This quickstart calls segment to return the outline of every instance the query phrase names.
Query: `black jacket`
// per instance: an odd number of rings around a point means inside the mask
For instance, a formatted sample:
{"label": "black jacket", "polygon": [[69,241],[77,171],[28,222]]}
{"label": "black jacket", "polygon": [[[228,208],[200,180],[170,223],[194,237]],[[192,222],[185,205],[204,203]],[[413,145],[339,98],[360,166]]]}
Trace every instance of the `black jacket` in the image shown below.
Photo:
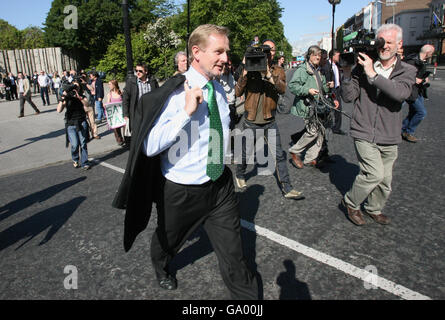
{"label": "black jacket", "polygon": [[[135,110],[138,103],[139,94],[139,90],[137,82],[137,77],[132,77],[127,80],[125,88],[123,90],[123,113],[124,117],[128,117],[130,120],[130,129],[133,133],[133,115],[135,114]],[[149,82],[152,89],[160,88],[159,87],[158,83],[154,77],[150,77]]]}
{"label": "black jacket", "polygon": [[95,82],[95,99],[97,102],[99,98],[103,99],[104,97],[104,89],[102,80],[98,77]]}
{"label": "black jacket", "polygon": [[[416,78],[422,79],[425,78],[426,70],[426,63],[420,59],[420,58],[419,54],[415,53],[408,56],[403,61],[415,67],[417,70]],[[413,86],[412,90],[411,95],[407,100],[409,102],[413,102],[417,99],[419,95],[426,96],[426,89],[423,84],[419,84],[415,83]]]}
{"label": "black jacket", "polygon": [[143,95],[139,101],[139,104],[133,117],[133,122],[132,141],[126,168],[123,178],[113,201],[112,206],[120,209],[126,209],[124,228],[124,248],[126,252],[130,250],[138,234],[146,228],[150,219],[153,202],[157,202],[159,191],[160,179],[163,177],[160,169],[160,156],[148,157],[142,153],[143,142],[152,128],[154,122],[159,116],[163,106],[172,92],[185,81],[185,77],[180,74],[169,79],[162,87],[158,89]]}

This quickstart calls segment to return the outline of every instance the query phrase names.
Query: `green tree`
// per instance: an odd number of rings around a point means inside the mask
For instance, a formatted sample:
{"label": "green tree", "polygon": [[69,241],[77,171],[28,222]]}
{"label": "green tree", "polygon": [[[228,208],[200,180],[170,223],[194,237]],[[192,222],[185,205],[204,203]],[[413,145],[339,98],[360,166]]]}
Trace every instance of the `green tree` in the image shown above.
{"label": "green tree", "polygon": [[9,24],[7,21],[0,19],[0,49],[7,50],[18,49],[21,47],[22,43],[22,35],[20,31],[15,27]]}
{"label": "green tree", "polygon": [[[95,65],[102,57],[106,51],[111,40],[115,38],[116,34],[122,33],[123,29],[122,24],[122,9],[120,0],[54,0],[52,4],[44,25],[45,37],[46,42],[51,46],[59,46],[69,51],[75,56],[80,57],[82,67],[90,64]],[[71,4],[77,8],[77,29],[71,28],[67,28],[65,23],[68,16],[64,11],[65,7]]]}
{"label": "green tree", "polygon": [[129,4],[130,14],[130,22],[133,29],[137,31],[145,30],[148,24],[155,22],[157,18],[162,17],[164,18],[173,14],[176,6],[173,1],[169,0],[130,0]]}
{"label": "green tree", "polygon": [[[283,51],[286,57],[291,57],[291,47],[284,35],[284,27],[280,20],[283,10],[280,6],[277,0],[195,0],[191,2],[190,14],[191,12],[191,30],[202,24],[211,23],[228,27],[230,30],[230,43],[232,54],[235,59],[239,59],[243,57],[247,46],[248,46],[256,35],[260,40],[273,39],[276,43],[278,51]],[[179,34],[184,41],[187,37],[187,12],[186,4],[183,5],[183,11],[174,18],[173,28],[175,32]]]}
{"label": "green tree", "polygon": [[34,26],[31,26],[21,31],[22,37],[22,48],[28,49],[39,48],[44,48],[45,46],[44,33],[42,29],[38,27]]}

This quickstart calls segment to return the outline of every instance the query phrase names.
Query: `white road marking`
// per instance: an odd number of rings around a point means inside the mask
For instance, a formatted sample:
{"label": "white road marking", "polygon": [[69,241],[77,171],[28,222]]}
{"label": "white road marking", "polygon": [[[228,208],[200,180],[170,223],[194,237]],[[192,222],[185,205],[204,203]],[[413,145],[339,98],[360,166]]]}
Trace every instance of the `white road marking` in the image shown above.
{"label": "white road marking", "polygon": [[[409,289],[377,275],[336,258],[302,244],[298,242],[280,235],[272,231],[241,219],[241,226],[246,229],[297,252],[317,261],[332,267],[336,269],[361,280],[365,283],[369,283],[390,293],[407,300],[431,300],[431,298]],[[123,174],[125,170],[107,163],[94,159],[89,160],[110,169],[114,170]]]}

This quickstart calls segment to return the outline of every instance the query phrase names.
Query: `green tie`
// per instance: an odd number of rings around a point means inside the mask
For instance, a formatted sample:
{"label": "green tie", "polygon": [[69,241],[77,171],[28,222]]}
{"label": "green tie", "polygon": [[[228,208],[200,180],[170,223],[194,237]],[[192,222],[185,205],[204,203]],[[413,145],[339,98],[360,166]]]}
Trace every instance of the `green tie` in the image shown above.
{"label": "green tie", "polygon": [[223,131],[219,111],[214,92],[214,87],[212,81],[209,81],[206,85],[208,92],[208,104],[210,124],[209,139],[209,144],[206,173],[211,179],[212,181],[216,181],[220,177],[223,172],[224,165],[223,162]]}

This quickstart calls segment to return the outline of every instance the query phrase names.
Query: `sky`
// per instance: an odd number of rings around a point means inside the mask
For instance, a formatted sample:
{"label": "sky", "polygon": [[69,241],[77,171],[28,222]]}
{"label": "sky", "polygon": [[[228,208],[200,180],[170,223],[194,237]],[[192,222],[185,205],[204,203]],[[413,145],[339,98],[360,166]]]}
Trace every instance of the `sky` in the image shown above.
{"label": "sky", "polygon": [[[323,34],[330,34],[332,26],[332,7],[327,0],[278,0],[283,10],[282,16],[281,20],[284,26],[285,35],[291,45],[295,47],[299,47],[303,51],[322,38]],[[16,27],[21,30],[31,25],[42,27],[53,0],[0,0],[0,18],[7,21]],[[372,1],[370,0],[341,0],[340,4],[336,6],[335,19],[335,28],[343,24],[350,17]],[[184,0],[176,0],[175,3],[182,3],[187,2]]]}

